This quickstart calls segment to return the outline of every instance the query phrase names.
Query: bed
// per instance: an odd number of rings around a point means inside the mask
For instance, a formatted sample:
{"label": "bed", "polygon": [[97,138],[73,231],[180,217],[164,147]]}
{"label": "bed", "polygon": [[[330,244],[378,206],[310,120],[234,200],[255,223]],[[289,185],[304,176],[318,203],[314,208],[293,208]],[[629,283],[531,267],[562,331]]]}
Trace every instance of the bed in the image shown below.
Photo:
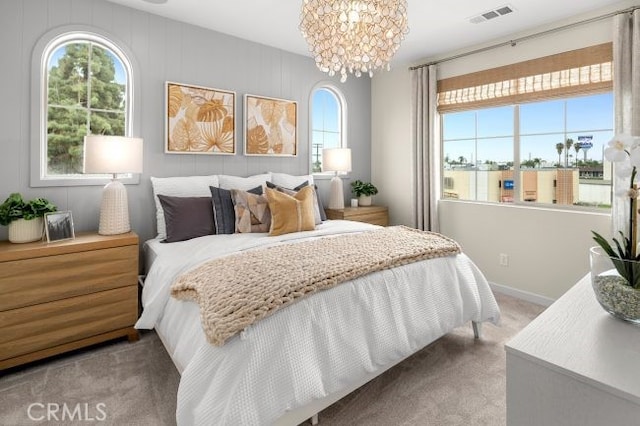
{"label": "bed", "polygon": [[305,297],[244,329],[221,346],[214,346],[208,342],[202,327],[198,303],[171,298],[171,285],[178,277],[210,259],[286,244],[295,244],[339,235],[363,233],[380,227],[363,223],[333,220],[319,223],[314,230],[270,236],[264,233],[209,235],[169,244],[162,243],[162,236],[145,242],[144,249],[147,272],[142,297],[143,313],[135,327],[142,329],[155,329],[181,375],[178,393],[176,418],[178,425],[200,425],[211,424],[234,425],[298,424],[310,418],[315,420],[322,409],[455,328],[471,322],[475,325],[487,321],[498,324],[500,312],[485,277],[464,253],[416,262],[366,275]]}

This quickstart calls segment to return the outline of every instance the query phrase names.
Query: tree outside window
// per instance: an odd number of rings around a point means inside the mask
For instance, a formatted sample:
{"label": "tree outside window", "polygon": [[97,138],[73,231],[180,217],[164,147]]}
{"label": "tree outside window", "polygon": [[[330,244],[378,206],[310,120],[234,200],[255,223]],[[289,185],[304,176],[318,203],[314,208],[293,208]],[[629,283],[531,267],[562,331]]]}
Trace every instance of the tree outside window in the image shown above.
{"label": "tree outside window", "polygon": [[47,106],[46,112],[47,122],[46,145],[47,159],[46,172],[49,176],[72,175],[82,174],[83,160],[83,137],[88,134],[125,135],[127,127],[127,104],[128,79],[123,61],[109,48],[93,41],[77,39],[57,46],[47,57]]}

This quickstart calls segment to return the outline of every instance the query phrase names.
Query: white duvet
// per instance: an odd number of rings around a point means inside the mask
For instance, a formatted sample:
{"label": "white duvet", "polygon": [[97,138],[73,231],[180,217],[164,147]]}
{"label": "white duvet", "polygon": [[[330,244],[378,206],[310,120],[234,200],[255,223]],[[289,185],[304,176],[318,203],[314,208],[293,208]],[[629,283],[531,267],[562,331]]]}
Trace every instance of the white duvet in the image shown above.
{"label": "white duvet", "polygon": [[214,235],[171,244],[151,243],[156,251],[156,258],[146,277],[142,298],[144,310],[135,327],[141,329],[155,328],[182,376],[178,392],[176,417],[178,425],[270,425],[285,413],[357,383],[365,375],[382,371],[457,327],[469,321],[498,323],[499,309],[484,276],[466,255],[433,259],[375,273],[309,296],[256,323],[218,348],[208,344],[200,324],[199,311],[196,302],[179,301],[170,297],[170,286],[179,275],[208,259],[259,247],[347,232],[360,232],[376,226],[357,222],[327,221],[311,231],[272,237],[262,234]]}

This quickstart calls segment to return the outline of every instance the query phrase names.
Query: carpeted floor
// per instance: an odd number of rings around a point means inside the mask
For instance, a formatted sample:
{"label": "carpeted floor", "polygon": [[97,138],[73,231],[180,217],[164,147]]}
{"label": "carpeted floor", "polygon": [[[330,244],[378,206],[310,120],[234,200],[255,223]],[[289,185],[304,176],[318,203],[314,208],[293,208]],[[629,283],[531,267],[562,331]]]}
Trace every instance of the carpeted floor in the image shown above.
{"label": "carpeted floor", "polygon": [[[483,339],[475,340],[470,326],[460,328],[438,340],[320,413],[320,426],[339,425],[505,425],[505,361],[504,344],[542,311],[543,307],[499,294],[495,294],[502,311],[502,324],[498,327],[483,325]],[[175,400],[179,376],[162,344],[153,332],[143,333],[140,341],[132,344],[122,341],[105,344],[0,373],[0,425],[22,425],[47,424],[28,418],[41,419],[46,417],[46,404],[58,404],[60,416],[64,405],[73,410],[78,403],[84,420],[70,423],[86,424],[89,417],[96,423],[106,425],[175,425]],[[61,422],[51,424],[71,424]]]}

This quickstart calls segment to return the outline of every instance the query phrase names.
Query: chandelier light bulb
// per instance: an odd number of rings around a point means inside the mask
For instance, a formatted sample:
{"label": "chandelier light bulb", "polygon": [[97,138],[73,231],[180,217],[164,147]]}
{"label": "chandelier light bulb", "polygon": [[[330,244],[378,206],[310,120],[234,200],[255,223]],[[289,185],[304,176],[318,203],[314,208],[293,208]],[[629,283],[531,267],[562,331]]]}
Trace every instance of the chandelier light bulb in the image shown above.
{"label": "chandelier light bulb", "polygon": [[407,0],[303,0],[299,28],[307,43],[318,68],[332,76],[339,72],[343,83],[347,80],[347,72],[358,77],[363,74],[373,75],[374,71],[381,69],[390,69],[390,62],[408,31]]}

